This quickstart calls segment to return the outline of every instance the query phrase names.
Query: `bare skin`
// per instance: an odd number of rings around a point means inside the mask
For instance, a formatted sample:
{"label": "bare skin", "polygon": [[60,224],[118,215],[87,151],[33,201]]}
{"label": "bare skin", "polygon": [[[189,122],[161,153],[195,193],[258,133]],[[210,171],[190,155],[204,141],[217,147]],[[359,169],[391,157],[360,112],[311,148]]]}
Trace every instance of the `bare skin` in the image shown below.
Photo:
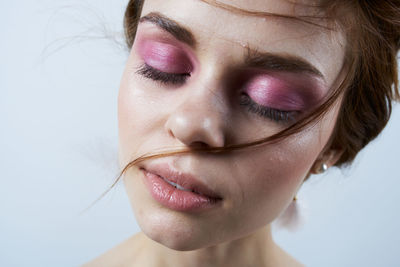
{"label": "bare skin", "polygon": [[[209,267],[215,266],[222,267],[250,267],[257,266],[274,267],[278,266],[293,267],[305,266],[300,263],[274,243],[271,237],[271,233],[269,227],[264,227],[250,236],[221,245],[205,248],[198,251],[181,252],[169,249],[150,239],[142,233],[138,233],[111,250],[105,253],[91,262],[87,263],[82,267],[107,267],[117,266],[136,267],[141,266],[152,267],[165,266],[163,267],[174,266]],[[146,251],[153,251],[153,256],[147,255]]]}
{"label": "bare skin", "polygon": [[[121,168],[139,156],[166,148],[191,148],[197,146],[223,146],[255,140],[278,132],[312,110],[328,95],[333,84],[339,79],[343,67],[344,43],[341,33],[324,31],[320,28],[283,19],[254,17],[235,13],[196,0],[146,0],[141,17],[148,17],[140,22],[135,41],[121,83],[119,98],[119,135]],[[276,245],[271,236],[270,224],[285,210],[308,175],[317,171],[322,163],[332,167],[342,152],[330,149],[327,145],[334,128],[340,105],[340,98],[322,120],[277,143],[227,154],[202,155],[193,153],[153,160],[130,168],[124,176],[125,187],[138,223],[143,232],[131,238],[85,266],[202,267],[223,266],[303,266]],[[154,198],[146,184],[147,179],[143,172],[149,165],[162,163],[196,178],[221,197],[220,204],[200,212],[185,212],[166,206]],[[315,11],[283,0],[224,1],[239,8],[289,15],[315,15]],[[162,27],[172,24],[190,34],[176,36],[176,31],[169,31]],[[254,65],[253,54],[262,55],[264,65]],[[156,24],[161,19],[168,23]],[[240,102],[244,96],[247,102]]]}

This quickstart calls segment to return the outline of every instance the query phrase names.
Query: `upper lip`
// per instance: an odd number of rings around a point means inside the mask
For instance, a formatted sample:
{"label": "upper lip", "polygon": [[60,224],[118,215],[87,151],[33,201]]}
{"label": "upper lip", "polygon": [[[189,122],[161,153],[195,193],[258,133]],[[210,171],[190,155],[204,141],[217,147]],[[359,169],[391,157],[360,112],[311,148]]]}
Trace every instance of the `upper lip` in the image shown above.
{"label": "upper lip", "polygon": [[145,170],[151,173],[158,175],[164,179],[179,185],[188,190],[190,190],[196,193],[204,195],[211,198],[218,199],[222,199],[220,196],[199,180],[194,176],[188,173],[183,172],[171,167],[169,164],[166,163],[162,164],[156,164],[144,167]]}

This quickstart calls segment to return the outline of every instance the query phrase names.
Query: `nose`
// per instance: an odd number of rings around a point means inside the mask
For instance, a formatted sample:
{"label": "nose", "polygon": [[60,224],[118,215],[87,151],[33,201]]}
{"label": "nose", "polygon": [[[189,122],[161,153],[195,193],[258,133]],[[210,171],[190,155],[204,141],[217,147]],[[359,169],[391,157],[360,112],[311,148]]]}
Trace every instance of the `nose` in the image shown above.
{"label": "nose", "polygon": [[171,112],[165,124],[165,129],[172,137],[177,139],[187,146],[192,147],[196,146],[223,147],[225,144],[225,112],[222,104],[218,96],[211,92],[200,94],[193,94],[181,98],[182,102]]}

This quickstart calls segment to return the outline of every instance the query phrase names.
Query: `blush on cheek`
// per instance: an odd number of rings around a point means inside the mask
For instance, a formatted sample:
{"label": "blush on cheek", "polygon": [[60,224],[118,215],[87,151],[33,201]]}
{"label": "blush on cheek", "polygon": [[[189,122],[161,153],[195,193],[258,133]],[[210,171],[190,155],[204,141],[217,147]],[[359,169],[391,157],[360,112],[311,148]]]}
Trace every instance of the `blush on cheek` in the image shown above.
{"label": "blush on cheek", "polygon": [[143,41],[138,44],[138,52],[146,64],[150,65],[150,66],[163,72],[170,73],[187,73],[191,72],[192,68],[191,62],[185,52],[181,50],[175,46],[165,43],[154,41]]}

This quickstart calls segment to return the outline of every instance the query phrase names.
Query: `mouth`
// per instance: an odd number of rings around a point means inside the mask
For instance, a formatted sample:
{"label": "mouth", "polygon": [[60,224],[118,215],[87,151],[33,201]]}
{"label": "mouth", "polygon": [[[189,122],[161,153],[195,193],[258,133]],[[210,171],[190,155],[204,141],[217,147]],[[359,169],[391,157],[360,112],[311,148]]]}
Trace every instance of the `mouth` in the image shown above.
{"label": "mouth", "polygon": [[167,163],[162,165],[155,165],[148,168],[140,168],[140,169],[144,175],[144,181],[154,199],[162,205],[174,210],[181,211],[198,211],[210,208],[221,202],[222,198],[212,190],[193,176],[189,174],[181,172],[171,168]]}
{"label": "mouth", "polygon": [[192,188],[192,190],[184,188],[185,187],[180,186],[180,185],[168,180],[169,179],[167,179],[163,177],[159,176],[162,179],[169,184],[173,186],[177,189],[184,191],[195,193],[200,195],[204,195],[202,193],[194,191]]}

